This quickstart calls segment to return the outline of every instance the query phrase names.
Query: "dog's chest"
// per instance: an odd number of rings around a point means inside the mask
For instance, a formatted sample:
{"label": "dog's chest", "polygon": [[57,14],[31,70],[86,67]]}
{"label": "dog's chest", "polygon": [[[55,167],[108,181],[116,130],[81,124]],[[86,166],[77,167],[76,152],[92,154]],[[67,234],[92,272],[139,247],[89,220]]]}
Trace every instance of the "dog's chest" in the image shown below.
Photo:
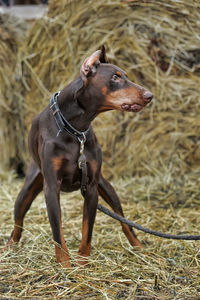
{"label": "dog's chest", "polygon": [[56,170],[58,180],[61,182],[61,190],[68,192],[79,189],[80,187],[81,175],[81,171],[78,166],[78,156],[76,157],[67,157],[63,155],[63,156],[56,157],[53,159],[54,169],[55,170]]}
{"label": "dog's chest", "polygon": [[[67,147],[63,147],[58,145],[56,150],[57,154],[53,159],[53,163],[54,171],[56,171],[57,177],[61,183],[61,191],[69,192],[80,189],[82,177],[82,172],[78,165],[78,161],[81,154],[80,151],[80,144],[69,144],[68,142]],[[100,156],[100,152],[96,145],[88,145],[86,144],[84,148],[84,155],[86,160],[86,164],[87,172],[88,182],[90,182],[98,177],[96,173],[99,173],[101,162]]]}

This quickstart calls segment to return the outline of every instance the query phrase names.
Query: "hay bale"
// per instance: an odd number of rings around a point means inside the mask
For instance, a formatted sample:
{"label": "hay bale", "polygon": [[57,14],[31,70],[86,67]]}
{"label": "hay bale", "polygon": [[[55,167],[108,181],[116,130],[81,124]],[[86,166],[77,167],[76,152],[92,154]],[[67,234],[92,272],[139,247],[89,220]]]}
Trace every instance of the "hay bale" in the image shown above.
{"label": "hay bale", "polygon": [[[17,88],[18,84],[16,67],[17,63],[18,50],[25,37],[27,29],[27,25],[17,18],[6,15],[0,15],[0,129],[1,127],[0,136],[0,156],[1,158],[0,173],[3,173],[3,170],[8,169],[11,165],[17,168],[21,159],[19,155],[24,141],[22,127],[23,129],[23,122],[21,118],[22,104],[22,91],[21,85]],[[17,89],[20,89],[20,93],[18,93]]]}
{"label": "hay bale", "polygon": [[[199,118],[200,104],[198,100],[200,92],[199,76],[200,72],[198,56],[200,52],[198,39],[200,10],[198,1],[155,1],[100,1],[90,0],[70,1],[66,0],[58,1],[51,0],[49,6],[49,11],[47,16],[37,21],[30,32],[23,50],[23,56],[21,60],[23,67],[24,111],[24,120],[27,130],[30,126],[30,120],[49,103],[50,95],[63,87],[75,78],[79,73],[80,66],[84,58],[104,44],[108,52],[108,57],[111,62],[126,70],[131,80],[147,87],[155,94],[154,103],[139,114],[132,114],[117,112],[111,112],[103,114],[94,122],[96,132],[104,151],[105,171],[111,176],[118,175],[131,176],[136,173],[143,174],[147,172],[154,173],[159,169],[171,168],[172,163],[174,173],[190,171],[200,161],[199,146]],[[26,157],[23,152],[21,157]]]}

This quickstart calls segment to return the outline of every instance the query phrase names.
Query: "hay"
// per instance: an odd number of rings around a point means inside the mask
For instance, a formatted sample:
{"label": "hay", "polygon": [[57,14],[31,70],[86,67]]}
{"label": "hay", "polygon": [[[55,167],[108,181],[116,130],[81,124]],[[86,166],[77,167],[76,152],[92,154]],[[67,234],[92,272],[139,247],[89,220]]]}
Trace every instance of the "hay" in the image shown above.
{"label": "hay", "polygon": [[11,168],[16,169],[21,159],[19,152],[23,146],[24,141],[23,132],[23,124],[21,112],[22,110],[22,106],[23,94],[21,85],[18,84],[19,79],[18,60],[18,50],[25,38],[29,26],[17,18],[6,15],[0,15],[0,129],[0,156],[1,160],[0,169],[0,174],[2,177],[6,169]]}
{"label": "hay", "polygon": [[[138,235],[145,247],[142,251],[137,251],[132,248],[124,236],[118,222],[98,212],[95,224],[92,245],[92,254],[87,267],[83,269],[74,266],[72,270],[63,270],[55,263],[54,248],[43,195],[42,193],[33,204],[25,220],[23,236],[19,246],[2,254],[0,258],[0,298],[29,299],[41,298],[46,299],[131,299],[139,300],[144,299],[191,299],[198,299],[200,292],[199,270],[200,266],[198,242],[189,242],[161,239],[139,232]],[[128,218],[153,229],[171,233],[194,233],[198,234],[200,229],[199,216],[200,211],[198,201],[200,194],[199,188],[193,184],[192,175],[186,176],[181,188],[184,193],[180,193],[180,181],[174,185],[174,181],[167,172],[162,176],[149,176],[115,181],[115,188],[121,196],[125,213]],[[76,265],[76,257],[81,238],[81,228],[83,200],[79,192],[67,194],[62,194],[61,198],[63,226],[66,242],[69,248],[72,263]],[[8,181],[3,182],[0,188],[0,218],[1,222],[0,229],[0,246],[5,244],[13,227],[12,217],[14,200],[22,185],[21,181],[15,181],[11,175]],[[200,178],[199,174],[192,173],[194,177]],[[173,193],[178,195],[174,200]]]}
{"label": "hay", "polygon": [[[170,1],[166,3],[162,1],[145,1],[140,3],[136,2],[110,1],[51,1],[48,15],[42,19],[37,21],[30,32],[21,56],[21,64],[23,64],[23,75],[24,105],[23,118],[26,128],[30,127],[31,119],[49,103],[50,95],[63,87],[77,76],[83,59],[104,44],[107,48],[109,60],[126,70],[131,80],[147,87],[155,94],[154,103],[139,114],[132,114],[116,112],[105,113],[98,117],[94,124],[96,132],[104,151],[104,168],[108,176],[129,175],[144,174],[148,171],[154,173],[156,168],[161,170],[174,164],[174,172],[183,173],[197,167],[200,161],[199,118],[200,105],[199,98],[200,91],[199,68],[199,38],[198,40],[200,11],[198,1]],[[20,157],[24,157],[23,151]]]}

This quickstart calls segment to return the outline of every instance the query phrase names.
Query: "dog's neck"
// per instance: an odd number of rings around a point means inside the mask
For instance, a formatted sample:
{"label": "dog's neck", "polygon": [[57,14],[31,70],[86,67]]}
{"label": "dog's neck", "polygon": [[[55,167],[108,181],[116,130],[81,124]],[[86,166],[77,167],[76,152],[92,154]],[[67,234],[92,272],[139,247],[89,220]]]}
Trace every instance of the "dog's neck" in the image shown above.
{"label": "dog's neck", "polygon": [[84,105],[84,103],[89,102],[88,100],[88,95],[87,97],[85,92],[80,92],[83,88],[82,82],[80,77],[76,79],[63,89],[60,94],[58,98],[58,104],[61,111],[67,121],[74,127],[78,130],[80,131],[84,131],[88,129],[93,119],[96,117],[97,113],[95,109],[91,109],[92,105]]}

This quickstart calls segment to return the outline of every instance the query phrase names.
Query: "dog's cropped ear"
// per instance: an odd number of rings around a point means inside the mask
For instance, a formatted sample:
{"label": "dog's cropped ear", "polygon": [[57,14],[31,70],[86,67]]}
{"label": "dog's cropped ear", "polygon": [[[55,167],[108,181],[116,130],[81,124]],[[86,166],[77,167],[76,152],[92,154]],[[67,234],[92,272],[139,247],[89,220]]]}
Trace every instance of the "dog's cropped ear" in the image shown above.
{"label": "dog's cropped ear", "polygon": [[92,55],[87,58],[86,58],[81,67],[80,72],[81,77],[85,87],[87,84],[87,79],[89,76],[93,76],[96,72],[96,70],[99,64],[102,63],[107,63],[107,60],[105,52],[105,47],[103,46],[102,45],[101,50],[98,50],[92,54]]}
{"label": "dog's cropped ear", "polygon": [[83,80],[84,82],[87,77],[88,77],[95,74],[96,73],[96,69],[97,67],[100,63],[100,58],[102,53],[101,50],[97,50],[97,51],[93,53],[90,57],[86,58],[81,67],[80,73]]}
{"label": "dog's cropped ear", "polygon": [[102,45],[101,50],[101,54],[100,59],[99,59],[101,63],[108,63],[108,61],[106,55],[105,47],[106,46]]}

